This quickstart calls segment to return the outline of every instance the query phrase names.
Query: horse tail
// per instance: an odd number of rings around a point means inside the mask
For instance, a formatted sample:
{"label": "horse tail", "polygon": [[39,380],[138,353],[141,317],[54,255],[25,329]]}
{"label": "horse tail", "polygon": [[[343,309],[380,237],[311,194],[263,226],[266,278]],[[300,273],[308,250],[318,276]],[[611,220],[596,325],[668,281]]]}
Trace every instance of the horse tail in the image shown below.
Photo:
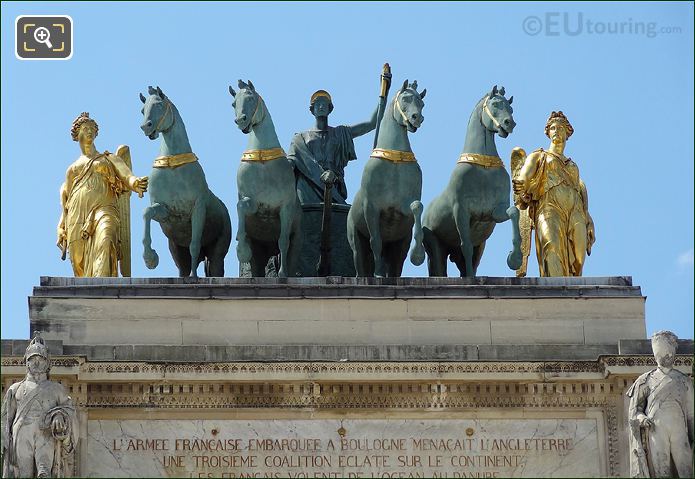
{"label": "horse tail", "polygon": [[423,244],[423,232],[421,219],[423,208],[421,201],[415,200],[409,205],[414,218],[414,235],[415,243],[411,252],[410,257],[411,263],[417,266],[421,265],[424,261],[425,257],[425,252]]}

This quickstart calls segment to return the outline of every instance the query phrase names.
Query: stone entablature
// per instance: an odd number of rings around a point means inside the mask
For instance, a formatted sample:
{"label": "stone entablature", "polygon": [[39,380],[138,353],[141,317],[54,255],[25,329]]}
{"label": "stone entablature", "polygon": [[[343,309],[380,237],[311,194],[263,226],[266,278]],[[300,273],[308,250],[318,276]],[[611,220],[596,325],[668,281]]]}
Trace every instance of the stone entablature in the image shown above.
{"label": "stone entablature", "polygon": [[[252,419],[329,417],[333,418],[408,417],[426,412],[428,417],[458,419],[469,417],[537,417],[598,417],[605,432],[606,473],[615,476],[625,475],[627,465],[625,391],[638,375],[654,367],[654,357],[642,355],[627,356],[602,356],[597,361],[459,362],[362,362],[354,363],[318,362],[265,363],[251,362],[173,363],[91,361],[84,357],[53,357],[51,378],[65,385],[80,411],[84,421],[146,419],[175,420],[201,416],[222,419]],[[23,358],[5,355],[2,359],[2,391],[23,376]],[[692,369],[693,356],[681,354],[677,357],[676,368],[688,374]],[[81,450],[84,459],[87,453],[87,440]]]}

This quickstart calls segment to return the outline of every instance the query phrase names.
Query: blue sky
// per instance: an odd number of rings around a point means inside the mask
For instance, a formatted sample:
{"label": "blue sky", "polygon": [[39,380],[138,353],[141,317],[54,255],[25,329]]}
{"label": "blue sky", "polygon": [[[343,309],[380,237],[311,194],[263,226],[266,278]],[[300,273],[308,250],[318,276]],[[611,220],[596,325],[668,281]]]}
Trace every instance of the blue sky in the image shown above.
{"label": "blue sky", "polygon": [[[587,187],[598,239],[586,264],[584,276],[630,275],[647,298],[647,330],[670,329],[683,338],[693,338],[693,3],[684,3],[391,3],[78,3],[2,2],[1,38],[2,338],[28,337],[27,297],[42,275],[68,276],[73,273],[55,246],[55,230],[60,211],[58,191],[68,165],[79,156],[79,146],[70,140],[70,123],[81,111],[88,111],[101,125],[96,147],[113,151],[119,143],[130,145],[136,175],[148,175],[160,144],[142,135],[139,93],[158,84],[177,105],[212,190],[235,212],[236,168],[247,139],[236,127],[227,86],[250,78],[267,102],[283,146],[288,147],[293,133],[312,126],[308,97],[317,89],[328,89],[336,105],[329,124],[352,124],[368,119],[377,102],[379,74],[383,62],[391,63],[395,85],[414,78],[428,90],[422,128],[410,139],[423,171],[423,201],[425,205],[444,188],[464,142],[466,122],[477,100],[497,83],[514,96],[514,118],[518,126],[507,139],[497,139],[497,148],[507,164],[512,147],[548,147],[543,127],[551,110],[564,110],[576,130],[565,152],[577,162]],[[14,54],[14,24],[17,14],[68,14],[74,21],[74,56],[68,61],[19,61]],[[150,198],[132,200],[133,276],[176,276],[176,271],[158,225],[153,225],[153,245],[160,253],[160,266],[152,272],[142,264],[142,211]],[[511,244],[511,225],[498,225],[487,245],[478,275],[510,276],[505,260]],[[356,140],[358,159],[345,169],[350,201],[355,194],[374,137],[370,134]],[[228,277],[236,274],[238,267],[233,243],[225,263]],[[407,265],[403,275],[425,276],[427,267]],[[534,255],[528,274],[538,275]],[[235,234],[238,219],[231,215]]]}

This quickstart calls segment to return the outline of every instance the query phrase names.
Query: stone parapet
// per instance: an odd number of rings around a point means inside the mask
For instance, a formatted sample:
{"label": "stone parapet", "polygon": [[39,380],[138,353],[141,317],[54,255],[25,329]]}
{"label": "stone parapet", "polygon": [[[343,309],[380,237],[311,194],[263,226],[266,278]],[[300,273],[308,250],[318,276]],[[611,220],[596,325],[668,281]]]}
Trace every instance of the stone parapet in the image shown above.
{"label": "stone parapet", "polygon": [[[644,297],[629,277],[587,278],[347,278],[342,277],[281,279],[275,278],[55,278],[44,277],[29,299],[31,332],[42,331],[47,339],[62,341],[64,346],[231,346],[242,357],[251,359],[242,347],[251,346],[262,349],[271,346],[293,346],[297,352],[302,345],[323,346],[355,346],[364,348],[363,353],[353,352],[353,357],[382,359],[392,354],[404,357],[398,346],[412,346],[410,352],[417,355],[419,346],[476,346],[475,350],[452,350],[455,358],[505,359],[514,352],[511,347],[524,346],[517,351],[522,355],[535,354],[533,347],[545,344],[550,354],[561,355],[563,348],[572,352],[571,345],[592,346],[581,350],[585,357],[612,353],[619,340],[645,340]],[[219,353],[192,348],[191,352],[198,361]],[[297,354],[288,348],[283,354],[295,359]]]}

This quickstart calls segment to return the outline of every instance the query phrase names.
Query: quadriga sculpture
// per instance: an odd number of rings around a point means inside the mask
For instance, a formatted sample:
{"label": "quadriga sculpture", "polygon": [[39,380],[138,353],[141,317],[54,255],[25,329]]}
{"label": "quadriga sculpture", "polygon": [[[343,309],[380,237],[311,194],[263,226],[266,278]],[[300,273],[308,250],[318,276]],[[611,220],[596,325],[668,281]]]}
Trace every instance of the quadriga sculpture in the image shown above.
{"label": "quadriga sculpture", "polygon": [[229,90],[234,99],[235,123],[242,132],[249,135],[248,146],[242,155],[237,174],[238,201],[237,206],[239,221],[237,236],[237,255],[240,263],[250,262],[252,277],[265,276],[265,267],[270,257],[280,253],[279,277],[296,276],[301,245],[301,209],[296,190],[296,181],[293,169],[280,145],[271,116],[262,98],[257,92],[251,82],[245,83],[239,80],[237,93],[230,85]]}
{"label": "quadriga sculpture", "polygon": [[150,269],[156,268],[159,261],[156,251],[151,248],[150,225],[152,220],[158,221],[168,240],[169,248],[181,277],[190,276],[197,277],[197,265],[204,260],[206,276],[224,276],[224,259],[231,241],[231,223],[227,207],[209,189],[203,170],[190,145],[184,124],[176,107],[160,88],[148,87],[149,97],[139,96],[144,105],[142,111],[144,118],[141,127],[145,135],[154,140],[161,134],[160,156],[155,159],[149,183],[151,205],[144,211],[145,231],[143,240],[145,265]]}
{"label": "quadriga sculpture", "polygon": [[424,243],[428,256],[429,276],[447,276],[447,256],[456,264],[462,276],[475,276],[487,240],[492,233],[496,224],[512,219],[513,249],[507,257],[508,267],[515,270],[520,267],[522,259],[520,247],[521,241],[519,231],[519,210],[514,206],[510,206],[511,180],[496,149],[494,138],[496,134],[505,139],[515,128],[511,105],[513,97],[506,99],[504,89],[495,87],[478,102],[469,119],[464,147],[445,190],[428,205],[423,221]]}
{"label": "quadriga sculpture", "polygon": [[364,169],[360,189],[356,194],[348,216],[347,232],[354,259],[357,276],[400,277],[415,226],[415,244],[411,253],[411,262],[416,265],[422,264],[425,255],[422,243],[422,229],[420,219],[423,207],[420,201],[422,186],[422,173],[409,143],[408,132],[415,133],[424,120],[422,113],[426,91],[418,92],[416,80],[410,85],[407,80],[386,107],[380,127],[376,146]]}

